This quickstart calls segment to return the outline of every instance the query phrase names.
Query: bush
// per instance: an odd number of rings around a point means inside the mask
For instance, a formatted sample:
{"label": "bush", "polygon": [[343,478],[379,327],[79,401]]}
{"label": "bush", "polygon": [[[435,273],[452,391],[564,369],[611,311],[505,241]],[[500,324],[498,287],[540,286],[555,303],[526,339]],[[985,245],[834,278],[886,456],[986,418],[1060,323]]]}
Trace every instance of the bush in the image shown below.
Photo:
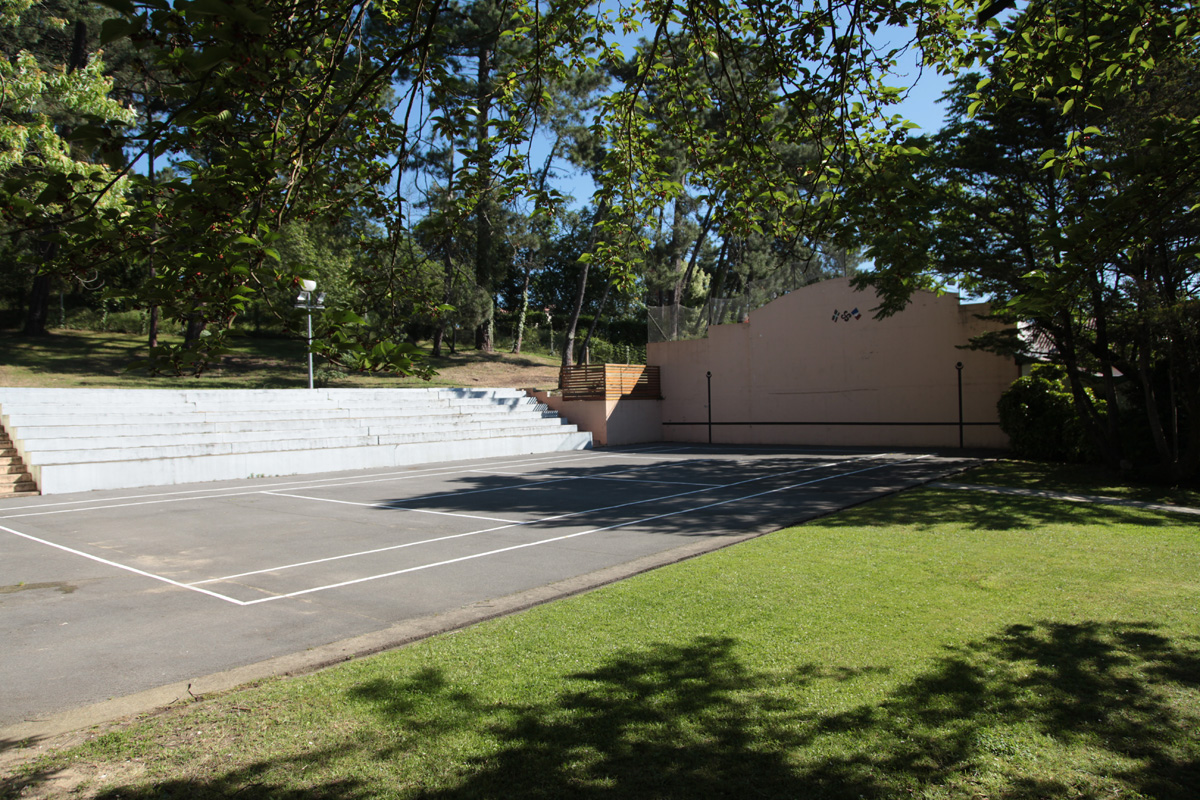
{"label": "bush", "polygon": [[646,364],[646,347],[635,347],[623,344],[615,344],[594,337],[589,344],[590,363],[635,364]]}
{"label": "bush", "polygon": [[644,348],[647,341],[647,322],[644,316],[639,318],[622,318],[609,320],[606,326],[606,338],[615,344],[637,346]]}
{"label": "bush", "polygon": [[141,310],[110,312],[87,308],[75,310],[67,314],[64,325],[65,329],[134,334],[146,333],[148,329],[148,314]]}
{"label": "bush", "polygon": [[1001,396],[998,407],[1001,428],[1008,435],[1015,455],[1036,460],[1071,462],[1096,461],[1097,454],[1082,420],[1078,416],[1072,395],[1066,385],[1065,372],[1061,367],[1050,365],[1036,365],[1030,375],[1017,379]]}

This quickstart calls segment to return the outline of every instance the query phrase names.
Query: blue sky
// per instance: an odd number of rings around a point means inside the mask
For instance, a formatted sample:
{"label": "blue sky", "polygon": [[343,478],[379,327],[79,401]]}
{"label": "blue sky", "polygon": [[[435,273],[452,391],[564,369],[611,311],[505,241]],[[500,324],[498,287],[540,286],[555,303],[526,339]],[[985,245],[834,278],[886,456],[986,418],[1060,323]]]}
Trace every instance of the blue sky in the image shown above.
{"label": "blue sky", "polygon": [[[942,95],[949,87],[951,80],[932,69],[926,69],[918,78],[915,65],[908,73],[908,77],[916,81],[903,101],[892,113],[898,113],[920,126],[920,130],[913,133],[932,134],[939,130],[944,122],[945,109],[938,103]],[[594,187],[590,179],[582,175],[564,176],[557,183],[559,189],[574,196],[573,208],[580,209],[588,204]],[[547,144],[543,149],[541,159],[548,148]],[[534,144],[534,153],[538,152],[538,145]]]}

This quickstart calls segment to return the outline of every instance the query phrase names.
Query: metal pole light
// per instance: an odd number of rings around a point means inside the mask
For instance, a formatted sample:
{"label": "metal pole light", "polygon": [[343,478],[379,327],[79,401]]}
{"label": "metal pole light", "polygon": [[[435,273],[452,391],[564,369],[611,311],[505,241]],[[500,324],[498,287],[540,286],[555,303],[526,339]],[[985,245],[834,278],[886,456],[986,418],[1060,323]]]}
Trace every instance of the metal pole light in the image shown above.
{"label": "metal pole light", "polygon": [[963,364],[961,361],[956,363],[957,377],[958,401],[958,415],[959,445],[960,449],[964,449],[964,426],[963,403],[963,391],[962,376]]}
{"label": "metal pole light", "polygon": [[315,280],[307,279],[301,279],[300,284],[301,290],[296,299],[296,308],[305,308],[307,317],[308,387],[311,391],[314,387],[314,378],[312,344],[313,340],[312,329],[312,311],[324,309],[324,293],[315,293],[316,285]]}
{"label": "metal pole light", "polygon": [[707,387],[707,399],[708,421],[708,443],[712,444],[712,410],[711,385],[712,371],[706,371]]}

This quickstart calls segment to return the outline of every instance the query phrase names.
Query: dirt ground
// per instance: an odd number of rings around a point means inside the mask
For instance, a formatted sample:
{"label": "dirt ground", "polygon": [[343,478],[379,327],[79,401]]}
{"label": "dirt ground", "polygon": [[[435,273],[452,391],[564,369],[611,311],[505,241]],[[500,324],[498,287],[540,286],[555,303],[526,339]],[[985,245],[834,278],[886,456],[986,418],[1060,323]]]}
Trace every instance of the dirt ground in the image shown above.
{"label": "dirt ground", "polygon": [[[217,360],[201,377],[151,377],[129,366],[146,357],[143,337],[123,334],[57,330],[50,336],[31,339],[0,330],[0,386],[62,388],[95,387],[146,388],[304,388],[307,384],[306,355],[303,341],[264,337],[236,337],[231,340],[231,352]],[[503,349],[491,354],[461,347],[456,354],[428,360],[437,373],[431,380],[338,372],[315,360],[316,385],[343,388],[444,386],[551,389],[558,385],[558,357],[539,354],[512,354]]]}
{"label": "dirt ground", "polygon": [[502,353],[489,355],[468,349],[454,356],[431,360],[438,373],[428,385],[550,389],[557,387],[559,370],[558,360],[546,356]]}

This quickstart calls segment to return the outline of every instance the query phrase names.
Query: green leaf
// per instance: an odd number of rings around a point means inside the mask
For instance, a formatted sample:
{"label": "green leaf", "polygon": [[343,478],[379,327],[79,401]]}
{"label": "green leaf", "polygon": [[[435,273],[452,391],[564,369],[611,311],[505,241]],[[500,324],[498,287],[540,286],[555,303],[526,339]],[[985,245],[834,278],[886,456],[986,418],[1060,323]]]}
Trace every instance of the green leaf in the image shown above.
{"label": "green leaf", "polygon": [[106,45],[116,40],[127,37],[131,33],[135,26],[128,20],[118,17],[114,17],[104,21],[101,27],[100,40],[100,45]]}
{"label": "green leaf", "polygon": [[206,72],[230,59],[232,55],[232,48],[227,45],[217,45],[205,49],[193,54],[189,60],[191,69],[197,72]]}
{"label": "green leaf", "polygon": [[114,10],[131,16],[135,14],[136,10],[132,0],[95,0],[98,4]]}

